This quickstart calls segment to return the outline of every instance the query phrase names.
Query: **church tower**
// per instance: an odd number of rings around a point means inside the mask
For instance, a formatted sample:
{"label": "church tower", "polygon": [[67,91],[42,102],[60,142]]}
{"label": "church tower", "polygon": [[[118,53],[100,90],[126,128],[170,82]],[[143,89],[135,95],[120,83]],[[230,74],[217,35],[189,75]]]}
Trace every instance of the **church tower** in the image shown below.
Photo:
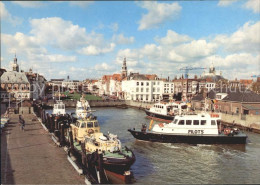
{"label": "church tower", "polygon": [[126,77],[127,77],[127,69],[126,62],[126,58],[124,58],[122,69],[121,74],[122,79]]}
{"label": "church tower", "polygon": [[19,65],[17,63],[16,53],[15,55],[14,62],[12,66],[13,67],[13,71],[15,71],[19,72]]}

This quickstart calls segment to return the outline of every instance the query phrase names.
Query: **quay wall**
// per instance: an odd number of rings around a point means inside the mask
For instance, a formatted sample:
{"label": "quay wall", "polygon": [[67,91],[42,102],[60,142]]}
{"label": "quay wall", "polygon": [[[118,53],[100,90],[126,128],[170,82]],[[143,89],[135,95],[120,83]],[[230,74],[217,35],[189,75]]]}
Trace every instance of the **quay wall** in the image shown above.
{"label": "quay wall", "polygon": [[125,103],[127,106],[139,108],[140,109],[144,109],[149,108],[155,103],[153,102],[144,102],[138,101],[126,100]]}
{"label": "quay wall", "polygon": [[242,125],[240,126],[256,130],[256,132],[260,133],[260,115],[233,115],[221,113],[221,120],[229,124]]}

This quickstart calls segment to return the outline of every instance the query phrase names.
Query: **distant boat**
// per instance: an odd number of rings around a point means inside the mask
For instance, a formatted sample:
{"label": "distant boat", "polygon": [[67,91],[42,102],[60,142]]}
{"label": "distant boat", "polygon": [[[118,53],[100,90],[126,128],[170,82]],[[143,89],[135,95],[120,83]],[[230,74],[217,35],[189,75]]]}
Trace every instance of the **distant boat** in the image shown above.
{"label": "distant boat", "polygon": [[147,130],[146,125],[143,125],[141,130],[129,129],[128,130],[136,139],[141,140],[156,142],[171,143],[177,143],[200,144],[246,144],[247,135],[243,133],[236,128],[226,128],[222,129],[220,122],[220,118],[218,114],[200,113],[202,114],[196,114],[176,115],[173,121],[169,123],[163,123],[155,124],[152,129],[153,120],[152,119],[148,129]]}
{"label": "distant boat", "polygon": [[186,103],[168,102],[158,102],[160,103],[155,103],[151,108],[147,109],[145,109],[145,111],[148,117],[149,117],[152,119],[156,119],[162,121],[171,122],[174,118],[176,114],[179,114],[183,112],[187,107]]}
{"label": "distant boat", "polygon": [[53,107],[53,110],[52,115],[59,116],[64,116],[66,114],[65,105],[62,101],[63,100],[56,100],[56,102]]}

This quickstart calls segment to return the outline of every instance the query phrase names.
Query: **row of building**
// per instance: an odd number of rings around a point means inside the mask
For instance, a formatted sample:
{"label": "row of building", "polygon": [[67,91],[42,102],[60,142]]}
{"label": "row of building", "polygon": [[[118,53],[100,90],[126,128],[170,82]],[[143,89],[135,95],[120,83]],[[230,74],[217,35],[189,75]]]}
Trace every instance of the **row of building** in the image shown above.
{"label": "row of building", "polygon": [[191,101],[194,97],[199,96],[205,92],[209,92],[214,89],[219,88],[224,86],[232,88],[237,88],[241,87],[246,89],[250,89],[253,83],[253,79],[245,80],[239,80],[229,81],[224,78],[221,73],[217,73],[215,67],[212,65],[207,73],[204,72],[201,77],[194,76],[192,79],[186,79],[182,77],[171,80],[169,78],[160,78],[155,74],[128,73],[126,61],[124,57],[121,74],[117,74],[105,75],[101,78],[97,80],[87,79],[82,81],[76,80],[70,80],[68,75],[67,79],[52,79],[48,81],[41,75],[34,73],[30,68],[29,72],[20,71],[16,56],[15,55],[12,71],[1,70],[1,99],[5,101],[14,99],[18,100],[25,99],[38,99],[46,96],[46,88],[50,87],[50,91],[54,97],[54,92],[71,90],[72,91],[85,92],[95,94],[99,96],[108,96],[117,99],[150,102],[155,102],[164,99],[173,99],[181,101]]}
{"label": "row of building", "polygon": [[0,90],[0,94],[1,102],[13,101],[32,100],[36,100],[40,98],[42,96],[44,96],[46,83],[47,81],[43,76],[33,72],[31,68],[28,72],[24,72],[23,70],[19,70],[19,65],[18,65],[16,56],[15,56],[13,65],[12,66],[12,71],[6,71],[5,69],[1,69],[0,77],[1,85]]}
{"label": "row of building", "polygon": [[182,77],[178,79],[176,78],[172,80],[168,79],[160,78],[155,74],[146,74],[132,73],[128,74],[127,69],[126,62],[126,58],[124,58],[121,74],[104,75],[103,77],[98,80],[86,80],[82,82],[83,90],[89,92],[99,95],[105,95],[117,97],[118,99],[133,100],[148,102],[158,101],[164,99],[173,99],[185,101],[189,101],[196,95],[200,93],[205,89],[209,92],[211,90],[224,85],[231,87],[238,86],[245,88],[249,88],[253,85],[253,80],[228,81],[223,77],[221,73],[217,73],[215,67],[212,65],[207,73],[203,73],[203,74],[199,79],[196,75],[193,79],[186,79]]}

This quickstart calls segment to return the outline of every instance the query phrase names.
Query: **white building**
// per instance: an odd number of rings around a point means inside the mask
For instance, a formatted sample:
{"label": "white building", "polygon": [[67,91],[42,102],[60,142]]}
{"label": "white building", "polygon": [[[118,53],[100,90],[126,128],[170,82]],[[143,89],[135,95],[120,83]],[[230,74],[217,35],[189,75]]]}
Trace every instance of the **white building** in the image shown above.
{"label": "white building", "polygon": [[[124,93],[124,98],[127,100],[134,100],[148,102],[158,101],[168,96],[173,95],[174,90],[174,86],[173,82],[163,81],[165,80],[160,80],[156,78],[150,79],[148,78],[152,75],[144,75],[137,73],[131,73],[127,78],[122,81],[122,90]],[[152,76],[156,77],[156,74]]]}

